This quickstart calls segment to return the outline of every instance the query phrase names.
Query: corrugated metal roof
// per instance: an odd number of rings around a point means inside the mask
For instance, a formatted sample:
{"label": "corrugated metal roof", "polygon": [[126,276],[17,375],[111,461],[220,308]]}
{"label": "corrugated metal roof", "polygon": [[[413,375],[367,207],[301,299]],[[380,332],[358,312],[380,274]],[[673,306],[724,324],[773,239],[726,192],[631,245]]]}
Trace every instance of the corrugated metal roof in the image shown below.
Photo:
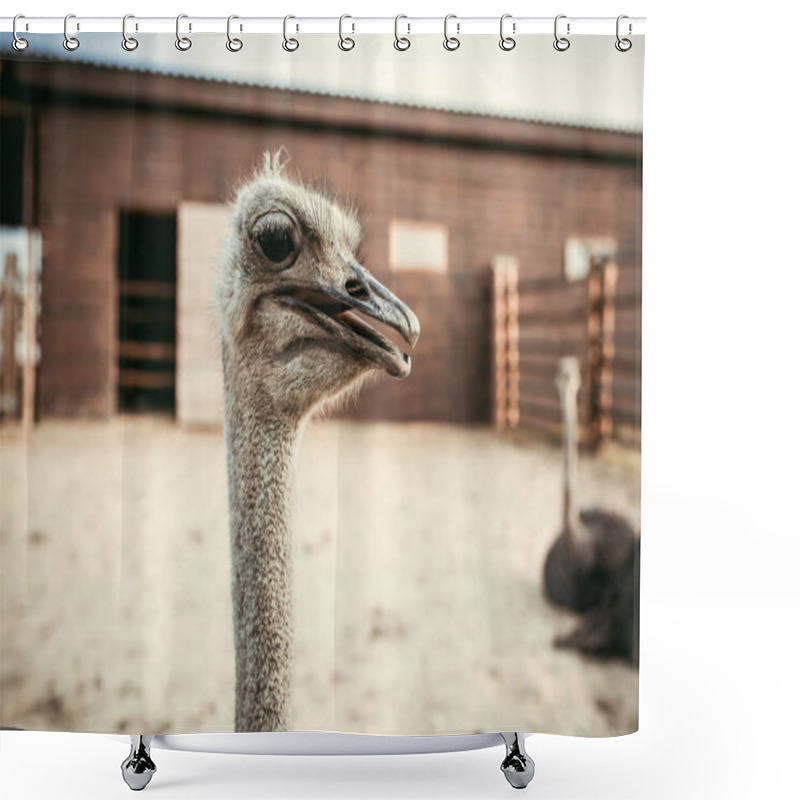
{"label": "corrugated metal roof", "polygon": [[458,52],[443,50],[440,36],[424,35],[414,37],[413,52],[396,52],[385,35],[361,35],[353,51],[340,52],[336,36],[318,35],[304,37],[296,53],[284,53],[276,36],[250,36],[238,54],[226,51],[224,35],[197,35],[190,50],[181,53],[175,48],[173,35],[146,34],[135,52],[126,52],[120,47],[121,37],[113,34],[85,34],[78,51],[65,52],[58,36],[29,34],[29,50],[17,55],[3,39],[2,56],[30,60],[64,60],[120,69],[390,103],[398,105],[615,131],[641,132],[642,117],[643,45],[621,55],[613,47],[613,36],[574,36],[569,52],[556,53],[548,36],[529,37],[512,52],[501,52],[495,36],[466,36]]}

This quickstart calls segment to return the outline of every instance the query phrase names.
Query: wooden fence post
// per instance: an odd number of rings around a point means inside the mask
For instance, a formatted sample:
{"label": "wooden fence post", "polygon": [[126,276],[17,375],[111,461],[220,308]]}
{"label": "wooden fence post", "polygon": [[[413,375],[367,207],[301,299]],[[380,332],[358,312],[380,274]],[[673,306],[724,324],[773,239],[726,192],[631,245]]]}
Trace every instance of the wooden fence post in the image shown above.
{"label": "wooden fence post", "polygon": [[589,277],[588,363],[590,373],[591,399],[591,426],[590,436],[592,446],[598,447],[610,439],[613,433],[613,373],[614,351],[615,305],[616,288],[619,270],[615,261],[609,257],[593,258]]}
{"label": "wooden fence post", "polygon": [[37,263],[34,248],[34,229],[28,229],[27,244],[27,265],[25,278],[22,329],[24,342],[24,357],[22,373],[22,422],[27,426],[34,424],[35,414],[38,343],[37,329],[39,316],[39,299]]}
{"label": "wooden fence post", "polygon": [[494,381],[493,402],[494,421],[497,427],[503,428],[507,427],[516,428],[519,424],[520,370],[519,351],[519,274],[517,258],[497,255],[492,259],[493,287],[493,377]]}
{"label": "wooden fence post", "polygon": [[16,338],[18,321],[20,313],[20,298],[18,292],[18,285],[19,272],[17,266],[17,254],[8,252],[5,260],[2,284],[0,289],[2,324],[2,363],[0,367],[0,416],[15,417],[18,411],[18,393],[19,379],[16,349]]}

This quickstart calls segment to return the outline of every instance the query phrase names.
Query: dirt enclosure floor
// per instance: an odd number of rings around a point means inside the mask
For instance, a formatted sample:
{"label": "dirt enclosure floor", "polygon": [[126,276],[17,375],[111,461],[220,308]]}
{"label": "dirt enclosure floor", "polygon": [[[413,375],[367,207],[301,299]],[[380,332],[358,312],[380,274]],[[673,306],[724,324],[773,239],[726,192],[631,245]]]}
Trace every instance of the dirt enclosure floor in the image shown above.
{"label": "dirt enclosure floor", "polygon": [[[637,727],[638,674],[624,663],[595,661],[552,646],[553,637],[572,628],[576,616],[550,607],[542,595],[541,576],[545,553],[559,526],[561,486],[559,450],[542,442],[502,436],[487,428],[319,421],[308,426],[298,459],[295,519],[295,728],[393,734],[429,734],[516,730],[594,735],[629,732]],[[161,418],[120,417],[109,422],[47,421],[29,430],[7,425],[0,430],[0,717],[3,725],[34,729],[122,732],[195,732],[232,730],[234,686],[224,439],[220,431],[189,431]],[[623,512],[638,527],[639,489],[638,464],[609,456],[581,459],[582,502]]]}

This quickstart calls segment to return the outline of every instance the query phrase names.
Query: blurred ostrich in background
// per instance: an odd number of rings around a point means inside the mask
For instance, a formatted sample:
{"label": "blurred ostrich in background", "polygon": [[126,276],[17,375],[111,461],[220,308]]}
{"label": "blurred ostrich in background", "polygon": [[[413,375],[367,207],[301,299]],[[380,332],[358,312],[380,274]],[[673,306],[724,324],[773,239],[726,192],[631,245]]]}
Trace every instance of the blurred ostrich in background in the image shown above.
{"label": "blurred ostrich in background", "polygon": [[580,368],[577,358],[569,357],[561,359],[556,380],[563,418],[563,452],[564,486],[562,531],[553,543],[546,557],[544,572],[545,594],[555,604],[581,613],[590,612],[576,630],[555,642],[560,646],[572,647],[596,655],[620,655],[634,661],[633,652],[639,648],[635,646],[634,623],[638,629],[638,573],[639,553],[638,538],[633,528],[621,515],[601,509],[579,510],[578,491],[578,417],[577,396],[580,383]]}
{"label": "blurred ostrich in background", "polygon": [[639,571],[640,541],[637,536],[630,549],[628,557],[618,572],[611,576],[596,606],[585,613],[580,622],[572,632],[556,640],[556,646],[574,648],[588,655],[603,657],[618,656],[628,661],[637,668],[639,663]]}

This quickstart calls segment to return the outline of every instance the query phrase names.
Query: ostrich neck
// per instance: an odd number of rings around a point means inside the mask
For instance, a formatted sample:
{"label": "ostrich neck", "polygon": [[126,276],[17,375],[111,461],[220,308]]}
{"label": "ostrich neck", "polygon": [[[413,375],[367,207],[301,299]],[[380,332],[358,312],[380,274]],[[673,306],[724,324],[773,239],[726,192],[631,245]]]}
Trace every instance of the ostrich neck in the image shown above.
{"label": "ostrich neck", "polygon": [[578,424],[577,401],[577,386],[568,384],[560,389],[563,420],[564,424],[563,443],[564,493],[563,502],[563,527],[573,544],[579,548],[585,548],[587,544],[587,536],[580,520],[578,490]]}
{"label": "ostrich neck", "polygon": [[236,659],[236,698],[235,725],[237,731],[264,731],[287,730],[291,725],[292,619],[292,548],[290,524],[294,456],[301,425],[278,415],[263,395],[254,397],[254,402],[247,403],[247,392],[239,392],[236,382],[226,376],[225,426],[227,443],[235,655]]}

